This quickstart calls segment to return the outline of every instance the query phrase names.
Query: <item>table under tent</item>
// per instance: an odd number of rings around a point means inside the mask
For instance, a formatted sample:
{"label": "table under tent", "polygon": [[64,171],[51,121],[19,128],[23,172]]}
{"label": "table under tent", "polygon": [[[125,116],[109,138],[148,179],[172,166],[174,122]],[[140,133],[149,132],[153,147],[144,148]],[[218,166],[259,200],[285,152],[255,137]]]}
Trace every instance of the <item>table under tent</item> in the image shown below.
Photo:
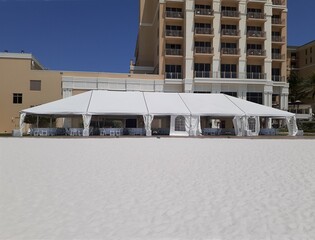
{"label": "table under tent", "polygon": [[[158,133],[159,129],[172,136],[197,136],[208,133],[214,130],[218,133],[225,130],[230,133],[239,136],[257,136],[261,130],[260,125],[261,118],[265,118],[267,122],[271,119],[282,119],[286,121],[288,129],[289,135],[294,136],[297,134],[297,130],[295,114],[254,103],[244,100],[223,94],[168,93],[158,92],[125,92],[101,90],[94,90],[38,106],[20,111],[20,125],[19,134],[23,135],[25,124],[25,117],[30,115],[40,117],[61,118],[63,123],[62,129],[70,135],[68,131],[75,130],[78,134],[76,135],[88,136],[92,134],[107,135],[121,135],[125,134],[134,135],[143,135],[150,136]],[[217,123],[215,128],[213,120],[221,120],[221,127]],[[209,119],[212,119],[213,126],[207,126]],[[45,135],[53,135],[48,133],[46,130]]]}

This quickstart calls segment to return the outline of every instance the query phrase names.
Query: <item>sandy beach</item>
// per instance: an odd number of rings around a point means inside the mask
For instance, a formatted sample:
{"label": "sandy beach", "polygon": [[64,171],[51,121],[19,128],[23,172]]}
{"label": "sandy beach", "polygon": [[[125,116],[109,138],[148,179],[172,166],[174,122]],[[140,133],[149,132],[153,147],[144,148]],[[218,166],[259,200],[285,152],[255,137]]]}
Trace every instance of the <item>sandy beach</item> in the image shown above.
{"label": "sandy beach", "polygon": [[46,138],[0,138],[0,239],[91,239],[202,240],[315,240],[315,140],[291,139],[183,138],[155,138],[90,138],[86,139]]}

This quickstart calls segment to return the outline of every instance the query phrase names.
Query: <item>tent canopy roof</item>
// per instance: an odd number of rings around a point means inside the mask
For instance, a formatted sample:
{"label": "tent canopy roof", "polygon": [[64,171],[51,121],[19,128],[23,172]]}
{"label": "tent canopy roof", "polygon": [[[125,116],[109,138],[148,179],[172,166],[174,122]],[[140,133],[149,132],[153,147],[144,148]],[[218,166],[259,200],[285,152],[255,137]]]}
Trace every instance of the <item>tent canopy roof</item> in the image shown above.
{"label": "tent canopy roof", "polygon": [[182,115],[211,116],[258,116],[279,118],[295,116],[294,114],[284,111],[265,106],[223,94],[204,94],[182,93],[143,92],[124,92],[101,90],[94,90],[31,108],[25,109],[20,112],[33,115],[53,115],[58,116],[81,115],[85,114],[92,115]]}

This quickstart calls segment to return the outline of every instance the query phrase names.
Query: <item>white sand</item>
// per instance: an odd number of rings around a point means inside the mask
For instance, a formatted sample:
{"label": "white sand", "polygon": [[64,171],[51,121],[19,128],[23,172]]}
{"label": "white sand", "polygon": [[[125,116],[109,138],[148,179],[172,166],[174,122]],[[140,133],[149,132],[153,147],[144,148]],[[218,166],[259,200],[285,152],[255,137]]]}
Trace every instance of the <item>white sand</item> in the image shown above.
{"label": "white sand", "polygon": [[186,239],[203,240],[315,240],[315,140],[251,139],[135,138],[64,139],[0,138],[0,239],[109,239],[182,240]]}

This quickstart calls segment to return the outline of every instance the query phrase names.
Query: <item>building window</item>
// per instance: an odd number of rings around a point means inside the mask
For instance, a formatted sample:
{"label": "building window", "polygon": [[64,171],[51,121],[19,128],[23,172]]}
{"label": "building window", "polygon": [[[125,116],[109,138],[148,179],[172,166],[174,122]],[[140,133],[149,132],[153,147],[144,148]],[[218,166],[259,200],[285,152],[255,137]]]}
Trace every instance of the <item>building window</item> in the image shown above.
{"label": "building window", "polygon": [[247,100],[255,103],[262,104],[263,104],[262,97],[262,93],[258,92],[247,92]]}
{"label": "building window", "polygon": [[195,63],[194,65],[195,77],[204,78],[209,78],[211,77],[210,74],[211,65],[207,63]]}
{"label": "building window", "polygon": [[237,78],[237,75],[236,64],[221,64],[221,78]]}
{"label": "building window", "polygon": [[312,46],[310,49],[310,53],[312,53]]}
{"label": "building window", "polygon": [[175,131],[183,131],[187,130],[185,128],[185,117],[181,116],[177,116],[175,119]]}
{"label": "building window", "polygon": [[165,74],[167,79],[180,79],[182,78],[182,74],[181,65],[166,65],[165,68]]}
{"label": "building window", "polygon": [[247,79],[262,79],[264,78],[264,74],[262,74],[262,67],[259,65],[247,65]]}
{"label": "building window", "polygon": [[13,104],[22,104],[22,100],[23,94],[21,93],[13,93]]}
{"label": "building window", "polygon": [[41,91],[41,80],[30,80],[30,90],[33,91]]}
{"label": "building window", "polygon": [[234,97],[237,97],[237,92],[229,92],[223,91],[220,93]]}
{"label": "building window", "polygon": [[308,53],[307,49],[305,49],[305,55],[309,54]]}

